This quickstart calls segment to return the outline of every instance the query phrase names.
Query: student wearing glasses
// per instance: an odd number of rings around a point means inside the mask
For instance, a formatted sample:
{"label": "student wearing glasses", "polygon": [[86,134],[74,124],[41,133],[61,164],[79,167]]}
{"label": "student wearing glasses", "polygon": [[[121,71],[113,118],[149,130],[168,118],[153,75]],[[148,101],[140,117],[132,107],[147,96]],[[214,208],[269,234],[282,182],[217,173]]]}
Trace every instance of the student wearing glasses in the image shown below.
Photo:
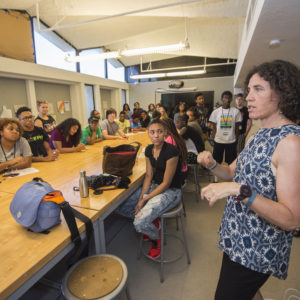
{"label": "student wearing glasses", "polygon": [[21,107],[16,111],[16,116],[19,120],[23,128],[23,136],[28,142],[30,146],[33,155],[32,160],[34,162],[43,162],[52,161],[56,160],[59,154],[59,151],[52,151],[49,145],[49,138],[47,133],[41,128],[34,125],[34,116],[33,116],[30,108],[26,107]]}
{"label": "student wearing glasses", "polygon": [[30,147],[26,139],[22,137],[23,129],[21,125],[17,120],[8,118],[0,119],[0,134],[1,138],[0,143],[0,172],[5,172],[6,170],[17,169],[21,169],[26,168],[31,166],[32,159],[32,155]]}

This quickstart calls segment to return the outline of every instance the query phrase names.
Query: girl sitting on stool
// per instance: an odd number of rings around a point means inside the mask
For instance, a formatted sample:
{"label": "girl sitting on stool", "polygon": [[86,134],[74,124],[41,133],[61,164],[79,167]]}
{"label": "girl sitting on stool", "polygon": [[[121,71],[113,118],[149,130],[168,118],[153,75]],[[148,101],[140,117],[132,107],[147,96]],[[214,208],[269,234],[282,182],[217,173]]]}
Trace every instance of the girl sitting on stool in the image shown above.
{"label": "girl sitting on stool", "polygon": [[120,208],[118,212],[122,215],[127,217],[134,218],[134,224],[136,231],[148,236],[152,243],[148,256],[152,258],[158,258],[160,255],[160,240],[159,223],[155,220],[165,212],[176,206],[181,201],[181,186],[183,183],[184,175],[181,171],[182,161],[182,155],[177,147],[163,141],[167,135],[165,125],[161,120],[157,119],[152,121],[148,128],[148,134],[152,144],[147,146],[145,150],[146,164],[146,173],[143,186],[136,191]]}

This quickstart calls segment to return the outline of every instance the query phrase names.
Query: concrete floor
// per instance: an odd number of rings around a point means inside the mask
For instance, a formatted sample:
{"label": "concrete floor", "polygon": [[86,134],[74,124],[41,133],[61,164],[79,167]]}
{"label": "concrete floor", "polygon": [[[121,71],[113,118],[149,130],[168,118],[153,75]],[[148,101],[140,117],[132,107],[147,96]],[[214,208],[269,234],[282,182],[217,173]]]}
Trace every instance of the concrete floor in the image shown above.
{"label": "concrete floor", "polygon": [[[190,184],[185,188],[184,196],[187,215],[185,220],[188,243],[191,257],[191,264],[187,265],[186,256],[183,257],[178,261],[165,266],[165,282],[160,284],[159,271],[159,265],[143,257],[137,261],[137,253],[138,243],[137,236],[131,222],[125,219],[115,216],[109,218],[106,225],[107,229],[108,252],[116,255],[123,259],[127,265],[129,273],[129,286],[132,300],[209,300],[214,298],[214,294],[218,279],[221,263],[222,253],[217,246],[218,237],[217,232],[222,216],[225,201],[220,201],[212,208],[204,201],[197,202],[195,193],[193,192],[194,186]],[[300,239],[295,238],[293,243],[288,278],[284,281],[271,277],[263,287],[262,292],[264,299],[285,300],[289,297],[283,298],[285,291],[289,288],[300,290]],[[21,298],[22,300],[35,299],[56,299],[61,298],[56,290],[50,289],[38,284]],[[172,255],[180,250],[180,244],[170,236],[167,246],[167,254]],[[59,278],[64,274],[58,267],[50,276]],[[175,222],[171,221],[167,225],[169,232],[175,232]],[[207,185],[207,176],[200,178],[201,186]],[[300,298],[300,293],[288,293],[288,296],[296,295]],[[118,299],[125,299],[123,294]],[[300,299],[295,297],[290,297],[289,299]]]}

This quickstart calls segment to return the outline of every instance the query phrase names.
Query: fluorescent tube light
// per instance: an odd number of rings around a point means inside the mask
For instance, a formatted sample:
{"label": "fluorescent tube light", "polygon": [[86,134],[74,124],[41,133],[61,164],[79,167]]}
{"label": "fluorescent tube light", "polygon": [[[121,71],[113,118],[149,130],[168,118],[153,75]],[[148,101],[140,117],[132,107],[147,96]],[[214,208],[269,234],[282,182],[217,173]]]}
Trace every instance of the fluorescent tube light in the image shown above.
{"label": "fluorescent tube light", "polygon": [[172,72],[166,73],[167,77],[171,77],[182,76],[194,75],[205,74],[206,72],[206,70],[197,70],[193,71],[186,71],[176,72]]}
{"label": "fluorescent tube light", "polygon": [[113,52],[109,52],[97,53],[88,55],[76,56],[66,56],[65,59],[68,62],[79,62],[91,60],[96,59],[105,59],[118,58],[120,57],[120,53],[117,51],[111,51]]}
{"label": "fluorescent tube light", "polygon": [[184,71],[178,72],[160,73],[145,74],[131,75],[130,78],[133,79],[140,79],[155,78],[170,77],[183,76],[196,75],[201,74],[205,74],[206,72],[206,70],[196,70],[194,71]]}
{"label": "fluorescent tube light", "polygon": [[95,54],[80,56],[66,56],[65,59],[68,62],[77,62],[90,60],[95,59],[102,59],[119,58],[122,56],[134,56],[150,54],[161,53],[176,51],[178,51],[189,48],[189,44],[186,40],[185,42],[181,42],[177,44],[173,44],[154,47],[145,48],[141,48],[125,50],[108,52],[98,53],[100,54]]}
{"label": "fluorescent tube light", "polygon": [[155,78],[159,78],[166,77],[166,73],[155,73],[153,74],[146,74],[134,75],[130,75],[130,78],[133,79],[144,79]]}

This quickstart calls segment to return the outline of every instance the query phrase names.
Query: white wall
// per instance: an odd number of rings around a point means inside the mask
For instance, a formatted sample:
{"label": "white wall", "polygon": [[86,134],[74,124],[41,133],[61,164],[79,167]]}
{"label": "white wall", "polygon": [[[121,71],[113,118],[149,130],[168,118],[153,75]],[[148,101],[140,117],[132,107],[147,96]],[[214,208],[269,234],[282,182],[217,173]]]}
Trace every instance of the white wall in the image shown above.
{"label": "white wall", "polygon": [[[5,91],[6,97],[0,97],[0,104],[7,104],[11,106],[13,101],[14,104],[25,104],[32,108],[33,113],[36,114],[36,109],[35,107],[37,98],[45,98],[45,96],[49,99],[65,100],[69,96],[70,98],[73,117],[78,119],[82,124],[86,124],[87,120],[85,100],[85,84],[90,84],[94,86],[94,90],[100,90],[100,93],[96,92],[96,108],[101,108],[101,99],[100,94],[102,89],[111,91],[110,100],[116,108],[122,107],[121,89],[128,90],[129,86],[127,83],[116,81],[64,70],[54,68],[16,60],[0,57],[0,92]],[[66,115],[60,117],[64,119],[70,116]],[[38,88],[35,87],[38,81]],[[57,110],[54,114],[58,115]],[[66,87],[61,89],[62,86]]]}
{"label": "white wall", "polygon": [[[222,91],[228,90],[233,92],[233,76],[229,76],[225,77],[218,77],[198,79],[184,79],[184,88],[190,88],[194,87],[201,91],[214,91],[214,102],[218,102],[221,98]],[[169,81],[158,81],[156,82],[150,82],[140,83],[136,85],[132,84],[130,85],[129,94],[129,103],[132,110],[133,108],[133,103],[137,101],[140,102],[142,108],[147,108],[149,103],[155,103],[155,90],[159,88],[167,89]],[[160,102],[161,98],[161,94],[157,94],[156,99],[156,103]]]}

